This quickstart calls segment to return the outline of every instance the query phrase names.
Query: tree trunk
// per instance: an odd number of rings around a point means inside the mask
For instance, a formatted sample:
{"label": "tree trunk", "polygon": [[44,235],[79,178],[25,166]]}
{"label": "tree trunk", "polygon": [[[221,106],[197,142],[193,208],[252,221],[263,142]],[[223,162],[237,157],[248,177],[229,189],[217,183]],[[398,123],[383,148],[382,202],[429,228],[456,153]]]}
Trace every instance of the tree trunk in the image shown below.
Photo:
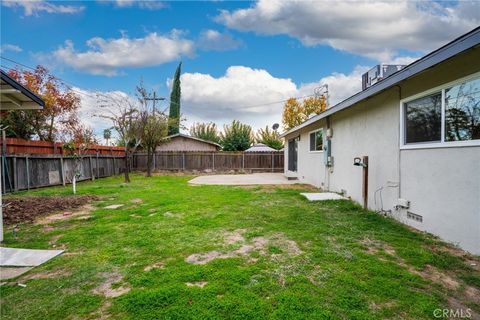
{"label": "tree trunk", "polygon": [[152,173],[152,167],[151,169],[152,161],[152,157],[151,159],[152,154],[150,149],[148,147],[147,149],[147,172],[146,176],[149,177],[151,177]]}
{"label": "tree trunk", "polygon": [[125,170],[124,174],[125,178],[125,183],[130,183],[129,173],[130,169],[130,158],[128,149],[126,147],[125,154]]}
{"label": "tree trunk", "polygon": [[49,126],[47,140],[53,142],[54,140],[53,135],[54,121],[54,117],[52,116],[50,121],[50,125]]}

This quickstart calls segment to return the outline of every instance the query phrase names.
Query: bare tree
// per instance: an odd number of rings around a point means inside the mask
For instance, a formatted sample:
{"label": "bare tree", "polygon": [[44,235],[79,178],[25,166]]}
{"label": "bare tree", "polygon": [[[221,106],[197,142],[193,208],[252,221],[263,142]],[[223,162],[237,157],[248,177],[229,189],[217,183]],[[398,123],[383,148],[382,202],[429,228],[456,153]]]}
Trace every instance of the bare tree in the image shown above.
{"label": "bare tree", "polygon": [[102,95],[100,98],[101,107],[107,111],[107,114],[98,115],[111,120],[113,124],[113,127],[118,134],[119,138],[124,144],[126,157],[125,162],[125,182],[129,184],[130,180],[129,174],[131,170],[131,164],[132,156],[136,149],[141,145],[142,141],[146,118],[143,113],[141,105],[135,100],[128,96],[117,94],[112,94],[108,95]]}
{"label": "bare tree", "polygon": [[[151,176],[153,159],[154,153],[156,149],[161,143],[165,141],[168,133],[169,117],[162,112],[155,110],[155,103],[157,99],[160,100],[164,98],[160,98],[151,98],[143,83],[142,79],[140,83],[136,88],[136,96],[143,109],[141,113],[141,122],[143,123],[142,146],[147,153],[147,171],[146,175],[147,177]],[[151,109],[149,105],[150,101],[152,104]]]}

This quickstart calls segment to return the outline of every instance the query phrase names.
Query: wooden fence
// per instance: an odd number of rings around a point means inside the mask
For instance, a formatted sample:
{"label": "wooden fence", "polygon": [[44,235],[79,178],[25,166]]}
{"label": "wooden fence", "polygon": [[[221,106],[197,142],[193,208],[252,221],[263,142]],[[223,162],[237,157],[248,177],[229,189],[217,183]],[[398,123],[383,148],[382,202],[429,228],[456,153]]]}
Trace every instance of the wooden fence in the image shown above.
{"label": "wooden fence", "polygon": [[[15,155],[7,155],[2,157],[1,162],[2,192],[9,192],[34,188],[57,185],[64,185],[71,182],[74,174],[74,159],[70,157],[65,157],[61,155],[52,155],[19,154]],[[82,160],[80,169],[81,175],[79,181],[111,176],[124,172],[125,168],[125,156],[102,155],[98,154],[96,155],[86,155]]]}
{"label": "wooden fence", "polygon": [[[16,138],[6,138],[4,142],[2,139],[2,146],[7,154],[55,154],[60,155],[64,154],[63,149],[63,144],[58,142],[27,140]],[[85,152],[86,154],[97,155],[124,156],[125,152],[123,147],[110,146],[92,145]]]}
{"label": "wooden fence", "polygon": [[[283,172],[284,167],[284,154],[281,150],[276,152],[156,152],[153,158],[152,169],[157,170],[198,171],[229,171],[233,170],[238,171],[265,172]],[[133,170],[147,170],[147,153],[136,153],[133,157]]]}

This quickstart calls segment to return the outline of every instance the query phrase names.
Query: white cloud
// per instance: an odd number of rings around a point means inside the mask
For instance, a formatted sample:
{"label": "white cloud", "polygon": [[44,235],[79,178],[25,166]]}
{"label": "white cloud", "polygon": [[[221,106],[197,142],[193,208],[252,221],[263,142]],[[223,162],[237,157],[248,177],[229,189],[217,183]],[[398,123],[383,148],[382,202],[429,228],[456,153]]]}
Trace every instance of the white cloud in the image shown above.
{"label": "white cloud", "polygon": [[[313,94],[315,88],[326,83],[329,87],[331,106],[361,90],[361,74],[369,68],[365,67],[357,67],[349,74],[335,73],[316,82],[297,85],[289,78],[276,78],[263,69],[254,69],[243,66],[231,66],[226,71],[225,75],[218,77],[213,77],[209,74],[195,73],[185,73],[181,75],[182,97],[182,112],[187,119],[186,124],[188,128],[193,122],[201,121],[205,122],[212,121],[221,126],[226,123],[230,123],[234,118],[258,128],[275,123],[281,123],[281,116],[283,108],[283,102],[277,102],[293,97],[301,97]],[[171,87],[171,80],[166,84]]]}
{"label": "white cloud", "polygon": [[240,40],[234,38],[231,34],[227,33],[222,33],[215,30],[209,29],[201,32],[197,44],[200,49],[207,50],[224,51],[238,48],[244,43]]}
{"label": "white cloud", "polygon": [[0,51],[2,53],[7,51],[18,52],[22,52],[23,50],[22,48],[16,45],[10,44],[3,44],[2,46],[1,44]]}
{"label": "white cloud", "polygon": [[166,6],[165,2],[153,0],[139,1],[141,0],[116,0],[114,1],[105,1],[107,2],[111,2],[116,6],[120,8],[128,8],[136,6],[143,9],[153,10],[157,10],[165,8]]}
{"label": "white cloud", "polygon": [[242,31],[252,31],[260,34],[269,35],[285,34],[298,39],[306,46],[325,45],[341,50],[370,57],[383,62],[394,60],[402,49],[414,52],[423,52],[434,49],[462,34],[478,26],[480,22],[480,1],[472,2],[460,1],[456,4],[446,3],[402,1],[380,2],[360,1],[339,2],[325,1],[298,1],[260,0],[249,8],[230,11],[224,10],[214,19],[230,28]]}
{"label": "white cloud", "polygon": [[[132,99],[134,102],[134,98],[122,91],[113,91],[101,92],[82,89],[74,86],[72,89],[80,98],[80,107],[78,111],[78,115],[81,123],[93,129],[94,133],[99,141],[103,143],[103,130],[112,127],[113,125],[112,121],[104,116],[110,116],[112,110],[102,106],[105,100],[114,99],[121,101],[121,99]],[[116,133],[113,129],[112,134],[113,138],[117,137]]]}
{"label": "white cloud", "polygon": [[80,12],[84,10],[84,6],[60,5],[54,4],[46,1],[40,0],[2,0],[2,6],[13,8],[19,7],[23,9],[25,16],[37,15],[41,12],[51,13],[68,14],[72,14]]}
{"label": "white cloud", "polygon": [[117,39],[106,39],[99,37],[92,38],[86,42],[89,50],[83,52],[77,51],[72,41],[66,41],[64,46],[53,52],[54,57],[60,61],[80,71],[91,73],[91,74],[112,76],[116,74],[118,69],[124,67],[143,67],[157,65],[180,59],[183,56],[192,56],[194,52],[194,43],[190,40],[182,38],[182,32],[177,30],[173,30],[168,34],[164,35],[160,35],[156,33],[151,33],[142,38],[130,38],[125,35]]}

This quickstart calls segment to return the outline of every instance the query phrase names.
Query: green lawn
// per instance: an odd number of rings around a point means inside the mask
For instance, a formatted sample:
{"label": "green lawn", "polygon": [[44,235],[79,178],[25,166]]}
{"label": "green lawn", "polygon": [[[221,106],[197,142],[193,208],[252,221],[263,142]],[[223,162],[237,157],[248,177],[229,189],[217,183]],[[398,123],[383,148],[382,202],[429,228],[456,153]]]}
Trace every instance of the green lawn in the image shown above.
{"label": "green lawn", "polygon": [[[5,246],[31,248],[65,248],[66,253],[1,287],[1,319],[92,319],[101,318],[128,319],[432,319],[436,308],[471,308],[473,313],[480,313],[480,275],[477,258],[460,254],[431,236],[413,231],[395,221],[367,211],[348,201],[308,202],[299,193],[307,186],[269,187],[188,186],[189,176],[159,176],[148,178],[134,174],[132,184],[123,184],[120,176],[78,184],[78,194],[96,194],[103,200],[95,202],[90,216],[77,216],[44,224],[21,224],[16,241],[12,237],[12,232],[7,229]],[[55,187],[35,190],[21,195],[68,195],[71,188]],[[122,208],[111,210],[103,208],[113,204],[124,204]],[[23,288],[15,283],[27,284]]]}

